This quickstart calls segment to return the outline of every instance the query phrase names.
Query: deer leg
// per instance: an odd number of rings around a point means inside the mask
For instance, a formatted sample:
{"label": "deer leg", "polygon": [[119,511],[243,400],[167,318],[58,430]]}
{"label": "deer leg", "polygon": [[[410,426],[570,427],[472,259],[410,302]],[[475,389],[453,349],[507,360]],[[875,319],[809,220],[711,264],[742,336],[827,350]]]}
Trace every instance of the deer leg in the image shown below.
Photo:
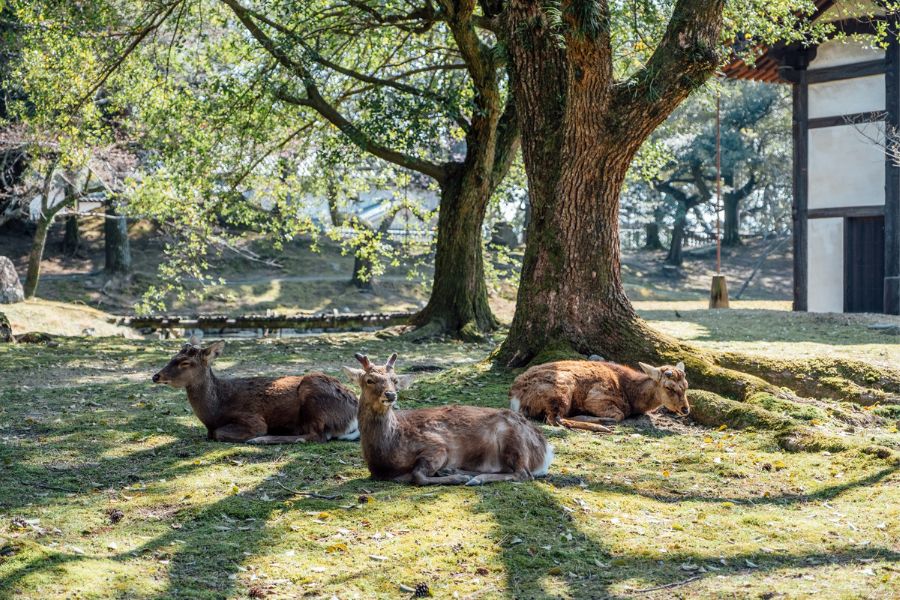
{"label": "deer leg", "polygon": [[608,421],[599,417],[592,417],[583,415],[579,415],[570,419],[560,419],[559,421],[563,426],[574,429],[579,429],[591,431],[599,433],[613,433],[612,429],[599,423],[606,423]]}
{"label": "deer leg", "polygon": [[285,436],[265,435],[246,440],[246,443],[250,444],[267,445],[277,444],[300,443],[311,441],[305,436]]}
{"label": "deer leg", "polygon": [[470,476],[458,473],[447,475],[441,475],[435,476],[446,463],[447,457],[447,453],[445,449],[441,448],[435,448],[430,455],[420,456],[410,474],[412,483],[419,485],[458,485],[467,483],[470,479]]}
{"label": "deer leg", "polygon": [[532,479],[532,476],[526,471],[522,472],[512,473],[482,473],[468,480],[465,485],[470,486],[474,486],[492,482],[513,481],[527,481]]}
{"label": "deer leg", "polygon": [[221,442],[227,442],[238,443],[245,442],[265,433],[265,429],[260,430],[244,424],[237,423],[233,423],[217,428],[212,434],[211,439]]}

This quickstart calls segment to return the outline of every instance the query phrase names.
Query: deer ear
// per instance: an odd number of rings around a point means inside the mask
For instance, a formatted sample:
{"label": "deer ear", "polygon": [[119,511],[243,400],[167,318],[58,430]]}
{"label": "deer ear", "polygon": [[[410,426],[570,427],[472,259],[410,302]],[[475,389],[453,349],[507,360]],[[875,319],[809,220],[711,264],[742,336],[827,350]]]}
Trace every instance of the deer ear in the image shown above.
{"label": "deer ear", "polygon": [[209,346],[202,350],[202,356],[206,362],[211,363],[222,354],[226,342],[220,340],[209,345]]}
{"label": "deer ear", "polygon": [[365,372],[364,370],[345,366],[341,367],[343,372],[349,380],[353,383],[359,383],[361,377]]}
{"label": "deer ear", "polygon": [[659,369],[645,363],[639,362],[638,364],[645,374],[655,381],[660,381],[660,373]]}
{"label": "deer ear", "polygon": [[683,373],[685,372],[685,366],[683,361],[679,361],[675,366],[675,368],[679,370]]}
{"label": "deer ear", "polygon": [[393,353],[386,363],[385,368],[388,370],[393,370],[394,365],[398,357],[398,353]]}

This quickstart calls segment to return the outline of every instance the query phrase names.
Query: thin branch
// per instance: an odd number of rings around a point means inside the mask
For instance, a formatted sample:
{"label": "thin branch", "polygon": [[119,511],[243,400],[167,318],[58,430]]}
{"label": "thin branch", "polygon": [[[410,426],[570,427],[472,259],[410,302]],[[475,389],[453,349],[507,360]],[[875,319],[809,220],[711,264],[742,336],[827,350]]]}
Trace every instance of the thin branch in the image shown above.
{"label": "thin branch", "polygon": [[351,122],[332,105],[322,97],[311,73],[303,64],[292,58],[270,37],[259,27],[251,13],[236,0],[221,0],[229,6],[248,31],[270,55],[277,59],[280,64],[300,78],[305,88],[307,98],[301,98],[285,94],[278,96],[284,100],[302,106],[307,106],[312,108],[341,131],[359,148],[378,157],[398,165],[427,175],[442,183],[447,175],[446,170],[438,164],[406,154],[388,147],[374,140]]}
{"label": "thin branch", "polygon": [[649,588],[639,589],[632,590],[633,593],[647,593],[660,590],[666,589],[670,589],[686,585],[694,581],[701,579],[701,576],[697,575],[684,580],[663,585],[661,585]]}
{"label": "thin branch", "polygon": [[140,44],[149,34],[153,32],[173,13],[175,8],[185,0],[176,0],[169,5],[167,10],[158,10],[151,18],[151,22],[137,33],[126,48],[103,72],[100,78],[77,103],[72,112],[75,113],[103,86],[108,79],[124,62],[137,48]]}

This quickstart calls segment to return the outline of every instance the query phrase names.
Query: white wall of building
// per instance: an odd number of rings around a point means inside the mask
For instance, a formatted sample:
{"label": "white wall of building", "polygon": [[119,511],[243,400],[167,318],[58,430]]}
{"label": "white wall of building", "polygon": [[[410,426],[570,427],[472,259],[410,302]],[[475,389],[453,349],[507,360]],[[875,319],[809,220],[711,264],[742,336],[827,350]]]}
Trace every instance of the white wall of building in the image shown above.
{"label": "white wall of building", "polygon": [[813,129],[809,131],[808,179],[809,183],[808,202],[809,209],[880,205],[884,203],[885,157],[883,148],[875,141],[883,136],[883,125],[879,123],[857,124]]}
{"label": "white wall of building", "polygon": [[807,308],[808,312],[843,312],[844,304],[844,281],[843,218],[838,218],[808,219],[807,253],[808,271]]}
{"label": "white wall of building", "polygon": [[818,46],[815,59],[810,64],[808,68],[810,71],[821,68],[838,66],[884,58],[884,50],[872,47],[867,41],[863,40],[849,39],[851,40],[834,40],[828,41]]}
{"label": "white wall of building", "polygon": [[883,111],[885,107],[885,86],[883,74],[844,80],[809,84],[809,95],[808,114],[809,118],[829,117],[865,112]]}

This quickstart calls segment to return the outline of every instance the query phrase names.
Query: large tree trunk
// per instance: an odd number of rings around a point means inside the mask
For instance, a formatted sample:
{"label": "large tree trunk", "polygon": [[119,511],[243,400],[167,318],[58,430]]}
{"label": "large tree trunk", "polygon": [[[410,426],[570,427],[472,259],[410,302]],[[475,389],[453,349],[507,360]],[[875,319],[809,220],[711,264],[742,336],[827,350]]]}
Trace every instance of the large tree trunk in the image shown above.
{"label": "large tree trunk", "polygon": [[679,343],[650,329],[637,316],[624,291],[620,271],[619,222],[619,197],[627,170],[639,146],[685,97],[714,71],[722,7],[718,0],[679,0],[665,36],[647,66],[626,85],[614,85],[609,28],[595,23],[610,15],[593,15],[583,23],[575,12],[565,25],[577,30],[560,43],[558,28],[549,22],[538,0],[510,0],[507,22],[512,85],[520,115],[523,154],[533,212],[513,324],[498,358],[512,366],[525,364],[542,354],[549,357],[558,351],[596,353],[623,362],[658,359],[665,350],[678,351]]}
{"label": "large tree trunk", "polygon": [[105,273],[113,275],[126,275],[131,273],[132,265],[126,217],[117,214],[114,207],[110,205],[106,210],[106,217],[104,226],[105,246]]}
{"label": "large tree trunk", "polygon": [[47,236],[49,228],[53,220],[55,213],[44,215],[38,221],[29,255],[28,265],[24,287],[25,299],[31,299],[35,297],[40,277],[41,263],[46,243]]}
{"label": "large tree trunk", "polygon": [[490,193],[473,169],[464,170],[460,168],[458,173],[451,174],[442,188],[439,213],[434,278],[429,303],[412,320],[413,325],[427,328],[423,333],[440,330],[452,333],[465,340],[475,340],[481,338],[483,334],[496,328],[498,324],[490,308],[485,280],[482,249],[482,226]]}
{"label": "large tree trunk", "polygon": [[669,250],[665,260],[666,265],[681,266],[683,263],[683,247],[686,225],[687,209],[682,203],[678,203],[676,211],[676,216],[673,226]]}
{"label": "large tree trunk", "polygon": [[739,246],[742,244],[739,231],[740,225],[740,197],[735,194],[725,194],[723,201],[724,205],[724,224],[722,241],[722,245],[730,247]]}

